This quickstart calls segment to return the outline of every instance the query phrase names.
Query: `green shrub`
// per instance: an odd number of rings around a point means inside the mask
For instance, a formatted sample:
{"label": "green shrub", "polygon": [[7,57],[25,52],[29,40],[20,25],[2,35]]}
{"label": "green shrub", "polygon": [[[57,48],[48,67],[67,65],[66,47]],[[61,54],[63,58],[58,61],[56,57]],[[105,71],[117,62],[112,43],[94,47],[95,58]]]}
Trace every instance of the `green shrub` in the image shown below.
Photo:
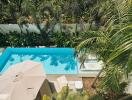
{"label": "green shrub", "polygon": [[44,95],[42,98],[42,100],[53,100],[48,96]]}
{"label": "green shrub", "polygon": [[58,93],[54,95],[55,100],[88,100],[89,97],[86,91],[83,90],[82,92],[69,90],[69,88],[70,87],[66,86],[62,88],[61,92]]}
{"label": "green shrub", "polygon": [[101,95],[97,94],[92,96],[88,99],[91,100],[104,100],[104,99]]}
{"label": "green shrub", "polygon": [[8,46],[15,47],[25,47],[30,46],[31,47],[44,45],[44,43],[42,39],[41,34],[33,33],[25,33],[27,34],[22,33],[22,34],[15,32],[9,32],[11,33],[7,34],[0,33],[0,38],[1,36],[0,43],[0,47],[4,47]]}

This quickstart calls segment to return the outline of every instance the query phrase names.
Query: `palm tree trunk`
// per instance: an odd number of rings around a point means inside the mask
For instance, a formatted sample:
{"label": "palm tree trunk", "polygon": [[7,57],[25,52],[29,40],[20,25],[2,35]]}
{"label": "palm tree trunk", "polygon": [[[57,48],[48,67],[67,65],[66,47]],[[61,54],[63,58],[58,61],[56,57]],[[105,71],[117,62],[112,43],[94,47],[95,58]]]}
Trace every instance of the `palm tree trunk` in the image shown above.
{"label": "palm tree trunk", "polygon": [[95,84],[96,82],[99,78],[104,69],[105,68],[102,68],[99,73],[98,73],[91,86],[91,87],[95,89],[96,88]]}

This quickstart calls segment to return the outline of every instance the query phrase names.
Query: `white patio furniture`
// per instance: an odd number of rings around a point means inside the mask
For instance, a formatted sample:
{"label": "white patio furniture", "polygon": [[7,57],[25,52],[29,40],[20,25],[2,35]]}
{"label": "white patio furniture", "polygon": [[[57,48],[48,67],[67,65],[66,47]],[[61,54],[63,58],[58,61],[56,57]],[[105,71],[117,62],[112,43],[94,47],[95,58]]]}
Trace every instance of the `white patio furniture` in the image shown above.
{"label": "white patio furniture", "polygon": [[81,71],[100,71],[102,69],[103,63],[102,61],[97,62],[99,61],[88,61],[90,62],[85,61],[84,64],[84,68],[80,68]]}
{"label": "white patio furniture", "polygon": [[79,90],[83,89],[83,82],[81,81],[75,81],[75,86],[76,90]]}
{"label": "white patio furniture", "polygon": [[58,78],[57,78],[55,83],[54,84],[57,92],[60,92],[61,91],[63,87],[68,85],[68,82],[65,76],[63,76],[65,75],[61,76]]}

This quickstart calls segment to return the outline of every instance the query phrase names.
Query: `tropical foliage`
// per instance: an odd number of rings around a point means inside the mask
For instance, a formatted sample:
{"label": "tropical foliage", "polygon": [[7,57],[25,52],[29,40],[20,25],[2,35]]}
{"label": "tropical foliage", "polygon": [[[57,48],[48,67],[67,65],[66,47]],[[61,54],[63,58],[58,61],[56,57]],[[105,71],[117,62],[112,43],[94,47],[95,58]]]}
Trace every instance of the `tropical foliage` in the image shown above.
{"label": "tropical foliage", "polygon": [[42,100],[50,100],[52,99],[48,96],[44,95],[42,98]]}
{"label": "tropical foliage", "polygon": [[[88,20],[86,16],[84,16],[87,11],[96,1],[97,0],[57,0],[59,1],[53,0],[1,0],[0,4],[2,9],[1,10],[2,19],[1,17],[0,21],[2,23],[15,23],[20,19],[25,20],[25,22],[30,22],[31,24],[33,20],[34,23],[37,20],[42,23],[43,21],[50,20],[55,20],[59,22],[69,23],[69,21],[73,23],[74,22],[78,22],[81,17],[85,17],[84,18],[86,22]],[[31,19],[31,20],[28,19],[32,18]],[[12,21],[14,22],[9,22]]]}
{"label": "tropical foliage", "polygon": [[78,92],[80,91],[76,91],[70,90],[68,86],[64,86],[66,87],[63,87],[61,91],[59,92],[61,93],[54,94],[54,99],[57,100],[88,100],[89,97],[86,91],[83,91],[85,90]]}
{"label": "tropical foliage", "polygon": [[[58,34],[55,34],[52,36],[51,37],[55,36],[56,39],[54,43],[56,43],[59,47],[63,45],[66,47],[74,47],[78,44],[80,39],[84,39],[83,38],[80,32],[83,31],[84,23],[87,23],[87,30],[92,29],[96,29],[100,26],[98,25],[103,25],[105,20],[107,20],[106,16],[102,16],[105,14],[103,13],[106,8],[101,9],[102,7],[103,6],[107,4],[103,3],[99,3],[98,0],[57,0],[59,1],[53,0],[1,0],[0,3],[1,9],[1,13],[0,13],[2,17],[0,17],[0,23],[11,23],[16,24],[16,23],[20,24],[20,28],[22,23],[23,24],[31,23],[35,24],[40,31],[43,43],[43,45],[48,46],[49,46],[50,42],[51,41],[49,40],[54,41],[50,39],[50,34],[54,32],[53,31],[55,27],[56,23],[60,25],[60,32],[55,32]],[[67,31],[65,31],[66,33],[63,33],[62,29],[63,30],[68,30],[66,29],[64,24],[70,24],[72,23],[76,24],[76,28],[75,32],[74,32],[71,34],[71,32],[68,32],[68,36],[67,34]],[[70,39],[66,39],[66,37],[62,43],[61,43],[57,41],[61,41],[64,36],[62,35],[65,34],[66,34],[69,38]],[[40,24],[41,24],[43,23],[45,27],[42,28]],[[108,2],[107,5],[108,5],[112,2]],[[72,36],[73,33],[76,34]],[[77,35],[79,34],[79,36],[74,36]],[[111,16],[113,14],[112,12]],[[104,2],[103,0],[101,1]],[[93,8],[94,5],[94,10]]]}
{"label": "tropical foliage", "polygon": [[[92,0],[89,1],[85,0],[72,0],[74,1],[68,0],[57,0],[59,1],[53,0],[1,0],[0,3],[1,11],[0,23],[5,23],[3,24],[10,23],[17,24],[15,23],[22,24],[26,24],[28,23],[35,24],[40,31],[42,39],[43,39],[43,45],[48,46],[49,46],[50,38],[49,34],[53,33],[54,28],[56,24],[59,24],[62,31],[64,28],[64,23],[75,23],[76,25],[76,33],[77,31],[77,24],[82,24],[83,22],[87,22],[87,17],[83,15],[85,15],[85,13],[89,7],[89,4],[93,5],[94,1]],[[71,36],[69,41],[65,40],[67,43],[57,44],[58,46],[62,46],[62,44],[65,44],[65,46],[72,46],[68,44],[72,43],[70,41],[72,37],[71,35],[68,36]],[[60,35],[64,34],[62,32],[61,30],[60,34],[58,33],[55,37],[59,34]],[[42,28],[40,24],[43,24],[45,27]],[[58,43],[56,40],[55,43]]]}
{"label": "tropical foliage", "polygon": [[0,47],[5,47],[9,46],[14,47],[28,47],[28,46],[32,47],[39,46],[43,45],[43,41],[41,35],[40,34],[32,33],[25,34],[21,34],[14,32],[9,33],[11,34],[6,34],[0,33],[0,38],[1,36],[0,43]]}
{"label": "tropical foliage", "polygon": [[[125,83],[124,79],[126,79],[131,71],[132,71],[132,46],[132,27],[131,18],[132,14],[131,10],[132,4],[131,0],[120,0],[114,1],[108,0],[104,2],[106,3],[111,2],[114,4],[107,6],[106,7],[107,7],[104,12],[103,16],[106,16],[107,20],[104,25],[99,27],[98,30],[94,31],[88,32],[87,39],[86,39],[79,44],[78,49],[79,50],[81,50],[81,48],[88,48],[87,50],[92,52],[93,51],[98,55],[98,59],[103,61],[104,63],[103,69],[100,72],[96,79],[103,73],[103,77],[101,82],[98,83],[97,87],[96,87],[98,92],[103,93],[107,99],[114,100],[119,98],[119,96],[123,94],[122,89],[124,81]],[[106,13],[112,13],[109,15]],[[101,7],[102,9],[105,8],[105,7]],[[113,8],[114,9],[109,9],[109,8]],[[116,12],[114,13],[111,12]]]}

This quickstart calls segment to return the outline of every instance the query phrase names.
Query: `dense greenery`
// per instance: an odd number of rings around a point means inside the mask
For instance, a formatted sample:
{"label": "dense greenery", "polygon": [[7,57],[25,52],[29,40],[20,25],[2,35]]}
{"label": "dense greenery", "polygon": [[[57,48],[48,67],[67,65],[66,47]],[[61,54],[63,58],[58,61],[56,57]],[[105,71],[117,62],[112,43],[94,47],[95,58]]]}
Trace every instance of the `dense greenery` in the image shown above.
{"label": "dense greenery", "polygon": [[60,92],[59,93],[55,93],[52,98],[54,98],[54,100],[88,100],[89,97],[87,92],[83,90],[81,91],[76,91],[70,90],[68,86],[64,86]]}
{"label": "dense greenery", "polygon": [[15,47],[25,47],[29,46],[34,47],[35,46],[39,46],[43,45],[43,40],[42,42],[41,35],[39,34],[33,33],[23,34],[19,34],[14,32],[9,34],[4,34],[0,33],[0,38],[1,36],[0,43],[0,47],[4,47],[8,46]]}
{"label": "dense greenery", "polygon": [[[49,46],[50,46],[50,42],[53,41],[52,38],[54,39],[54,43],[59,47],[73,47],[77,46],[81,39],[82,40],[83,40],[85,36],[80,33],[84,31],[84,23],[88,24],[86,29],[89,30],[96,30],[105,24],[113,14],[117,13],[119,11],[114,11],[112,10],[115,4],[110,0],[104,1],[106,0],[97,1],[99,0],[57,0],[59,1],[53,0],[1,0],[0,2],[1,12],[0,23],[12,23],[16,24],[17,23],[19,24],[34,23],[40,31],[42,42],[41,40],[42,45]],[[67,27],[63,24],[72,24],[72,23],[76,24],[76,27],[75,32],[66,31],[64,32],[61,30],[67,30]],[[57,32],[51,36],[48,34],[54,33],[53,31],[55,27],[56,23],[60,25],[60,32]],[[43,24],[41,23],[45,24],[45,28],[41,28],[40,24]],[[108,5],[110,4],[111,6]],[[116,17],[115,15],[114,18]],[[66,36],[67,38],[64,37]]]}
{"label": "dense greenery", "polygon": [[76,47],[74,46],[78,44],[72,40],[75,39],[75,36],[72,37],[71,35],[63,32],[61,33],[53,33],[46,38],[50,38],[49,39],[47,42],[46,39],[43,39],[42,34],[35,33],[31,32],[27,33],[21,33],[23,34],[16,32],[11,32],[6,34],[0,33],[0,47],[9,47],[7,46],[16,47],[28,47],[43,46],[50,46],[65,47]]}
{"label": "dense greenery", "polygon": [[[75,23],[76,24],[76,28],[75,33],[76,35],[78,33],[77,26],[79,23],[81,28],[83,31],[83,27],[82,27],[84,22],[87,23],[97,22],[99,21],[95,21],[97,16],[97,14],[95,13],[89,15],[88,13],[87,13],[90,7],[92,7],[97,0],[88,0],[90,1],[84,0],[40,0],[1,0],[0,3],[1,10],[0,15],[0,23],[2,23],[6,24],[11,23],[15,24],[17,23],[21,25],[22,24],[30,23],[34,23],[40,31],[41,37],[40,42],[44,44],[41,44],[45,46],[50,46],[50,42],[56,43],[55,44],[59,47],[74,47],[77,45],[76,40],[78,41],[75,36],[71,35],[71,32],[64,32],[61,30],[66,30],[64,23],[67,24],[71,23]],[[61,31],[56,34],[53,34],[51,37],[49,34],[53,33],[53,30],[56,24],[59,24],[61,29],[60,28]],[[27,43],[26,43],[21,42],[25,40],[22,40],[18,43],[21,44],[16,46],[27,46],[25,45],[27,44],[31,44],[26,40]],[[39,25],[43,23],[46,26],[43,28]],[[7,44],[11,46],[15,46],[17,45],[15,45]],[[16,35],[16,40],[19,40],[19,37],[18,39]],[[10,37],[14,37],[14,34],[13,36]],[[91,25],[88,26],[91,27]],[[66,36],[67,38],[64,37]],[[53,38],[54,40],[51,39]],[[10,40],[13,41],[15,40]],[[63,42],[58,42],[61,41]],[[31,46],[33,45],[28,45]],[[90,21],[89,19],[90,17]]]}
{"label": "dense greenery", "polygon": [[[3,23],[13,23],[22,22],[27,23],[25,22],[33,23],[47,21],[52,20],[65,23],[78,23],[83,16],[83,18],[85,21],[86,22],[88,21],[88,17],[87,12],[89,8],[97,2],[97,0],[56,0],[58,1],[54,0],[1,0],[0,4],[1,8],[1,15],[0,22]],[[96,16],[95,15],[94,12],[92,15]]]}

